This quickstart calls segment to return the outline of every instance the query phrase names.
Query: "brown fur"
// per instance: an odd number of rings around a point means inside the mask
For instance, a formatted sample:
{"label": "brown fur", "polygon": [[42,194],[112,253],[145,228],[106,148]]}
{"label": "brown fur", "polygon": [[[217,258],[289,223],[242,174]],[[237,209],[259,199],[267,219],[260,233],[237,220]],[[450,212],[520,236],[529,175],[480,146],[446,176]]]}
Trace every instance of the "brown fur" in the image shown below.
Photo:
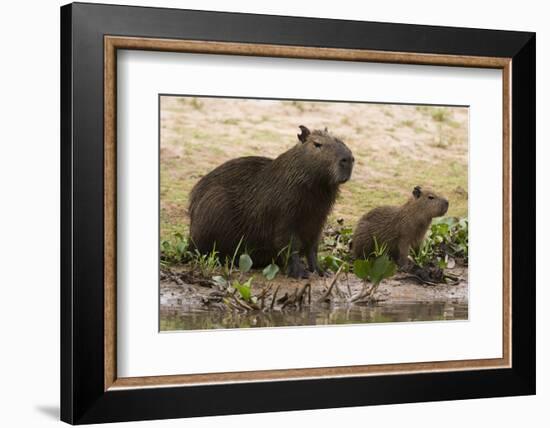
{"label": "brown fur", "polygon": [[300,255],[306,255],[310,271],[321,272],[317,263],[317,248],[322,229],[338,193],[339,186],[350,178],[354,160],[351,152],[343,142],[325,131],[310,131],[301,125],[300,143],[274,159],[256,156],[237,158],[224,163],[199,180],[191,192],[189,211],[191,221],[190,228],[191,239],[198,250],[203,253],[216,249],[222,258],[231,257],[242,237],[241,253],[245,249],[251,254],[255,267],[266,265],[277,259],[279,253],[290,244],[292,255],[289,264],[289,275],[296,277],[307,276],[299,259]]}
{"label": "brown fur", "polygon": [[402,206],[384,206],[375,208],[366,214],[359,220],[353,236],[352,247],[355,258],[368,257],[375,249],[374,237],[379,246],[385,243],[388,247],[389,255],[401,266],[405,266],[408,261],[408,254],[411,247],[417,250],[422,242],[431,223],[432,218],[444,215],[448,208],[448,201],[429,189],[423,190],[417,186],[413,191],[412,197]]}

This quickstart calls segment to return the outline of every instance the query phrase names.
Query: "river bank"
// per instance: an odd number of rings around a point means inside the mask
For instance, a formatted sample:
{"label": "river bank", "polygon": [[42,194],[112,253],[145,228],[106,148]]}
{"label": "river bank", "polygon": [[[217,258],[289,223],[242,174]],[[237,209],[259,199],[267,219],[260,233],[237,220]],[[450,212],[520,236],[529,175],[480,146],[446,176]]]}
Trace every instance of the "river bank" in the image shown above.
{"label": "river bank", "polygon": [[381,283],[372,300],[367,304],[351,303],[352,297],[360,292],[364,285],[356,276],[343,274],[339,277],[328,296],[327,292],[335,274],[324,277],[314,275],[306,280],[291,279],[280,275],[272,281],[267,281],[259,272],[250,272],[255,279],[252,283],[252,294],[263,299],[256,305],[262,309],[249,309],[227,300],[227,294],[213,281],[195,276],[193,272],[182,268],[163,269],[161,273],[160,290],[160,322],[162,331],[226,328],[271,327],[337,324],[454,320],[468,320],[468,266],[456,266],[445,271],[459,279],[453,284],[426,285],[406,272],[400,272]]}

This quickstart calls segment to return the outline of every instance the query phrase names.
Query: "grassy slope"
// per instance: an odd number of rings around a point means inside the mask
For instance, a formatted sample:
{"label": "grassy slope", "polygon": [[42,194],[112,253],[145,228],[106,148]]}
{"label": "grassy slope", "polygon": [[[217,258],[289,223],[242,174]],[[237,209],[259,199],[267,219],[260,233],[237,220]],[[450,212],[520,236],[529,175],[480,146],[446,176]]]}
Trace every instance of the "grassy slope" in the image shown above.
{"label": "grassy slope", "polygon": [[363,213],[376,206],[403,203],[415,185],[429,186],[450,200],[449,216],[467,216],[468,161],[468,111],[463,108],[368,104],[324,103],[165,97],[161,101],[161,239],[165,239],[177,231],[185,233],[188,227],[187,206],[189,192],[200,177],[225,161],[239,156],[256,155],[274,157],[296,144],[297,125],[304,124],[311,129],[328,127],[330,131],[342,138],[354,153],[356,164],[351,181],[345,184],[330,219],[343,217],[348,224],[354,224]]}

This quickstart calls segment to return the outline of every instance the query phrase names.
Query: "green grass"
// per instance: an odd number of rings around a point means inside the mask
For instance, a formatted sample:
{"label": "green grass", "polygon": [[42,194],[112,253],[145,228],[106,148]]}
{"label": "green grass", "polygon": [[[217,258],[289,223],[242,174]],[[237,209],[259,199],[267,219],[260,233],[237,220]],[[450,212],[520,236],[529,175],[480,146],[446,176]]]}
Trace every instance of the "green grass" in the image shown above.
{"label": "green grass", "polygon": [[240,120],[235,118],[227,118],[229,119],[224,119],[222,122],[222,124],[227,125],[238,125],[240,122]]}
{"label": "green grass", "polygon": [[448,215],[459,217],[467,217],[468,205],[467,197],[456,192],[457,187],[467,187],[467,170],[460,164],[455,161],[434,163],[428,164],[420,160],[414,160],[396,155],[393,159],[398,161],[395,169],[399,174],[393,176],[391,180],[375,178],[365,183],[352,180],[347,183],[337,203],[333,218],[343,217],[350,221],[357,221],[361,214],[375,207],[383,205],[401,205],[409,198],[414,186],[419,185],[432,188],[438,193],[448,198],[450,203]]}
{"label": "green grass", "polygon": [[[348,222],[356,222],[362,214],[377,206],[386,205],[401,205],[409,198],[414,186],[419,185],[432,188],[438,193],[446,197],[450,203],[448,215],[458,217],[466,217],[468,212],[468,201],[466,196],[455,190],[459,187],[467,189],[467,169],[461,164],[455,161],[436,162],[428,164],[420,160],[414,160],[407,157],[394,154],[393,159],[396,163],[393,169],[399,175],[392,175],[391,179],[374,178],[364,182],[352,179],[342,187],[341,192],[330,218],[332,220],[342,217]],[[161,209],[161,237],[168,236],[177,231],[184,232],[188,227],[188,218],[186,212],[188,196],[197,178],[192,176],[172,174],[169,167],[161,170],[161,197],[166,203],[175,204],[179,209],[175,213],[173,209]]]}
{"label": "green grass", "polygon": [[191,99],[190,103],[193,108],[197,110],[202,110],[203,106],[203,104],[199,99],[195,98],[191,98]]}
{"label": "green grass", "polygon": [[449,114],[448,110],[447,110],[443,108],[434,108],[431,114],[433,120],[437,122],[446,122],[449,118],[450,114]]}

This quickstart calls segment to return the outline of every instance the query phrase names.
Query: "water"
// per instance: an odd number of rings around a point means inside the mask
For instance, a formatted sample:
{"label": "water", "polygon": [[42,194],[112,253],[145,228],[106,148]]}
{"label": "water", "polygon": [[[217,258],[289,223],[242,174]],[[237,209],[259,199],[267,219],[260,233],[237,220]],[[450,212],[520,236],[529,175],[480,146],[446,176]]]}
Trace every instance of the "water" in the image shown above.
{"label": "water", "polygon": [[162,309],[160,323],[161,331],[192,330],[233,328],[248,328],[321,325],[340,324],[354,324],[422,321],[457,320],[468,320],[468,305],[464,302],[431,302],[414,302],[383,304],[368,306],[355,305],[326,307],[320,306],[314,306],[301,310],[290,311],[256,312],[242,313],[226,311],[197,309]]}

